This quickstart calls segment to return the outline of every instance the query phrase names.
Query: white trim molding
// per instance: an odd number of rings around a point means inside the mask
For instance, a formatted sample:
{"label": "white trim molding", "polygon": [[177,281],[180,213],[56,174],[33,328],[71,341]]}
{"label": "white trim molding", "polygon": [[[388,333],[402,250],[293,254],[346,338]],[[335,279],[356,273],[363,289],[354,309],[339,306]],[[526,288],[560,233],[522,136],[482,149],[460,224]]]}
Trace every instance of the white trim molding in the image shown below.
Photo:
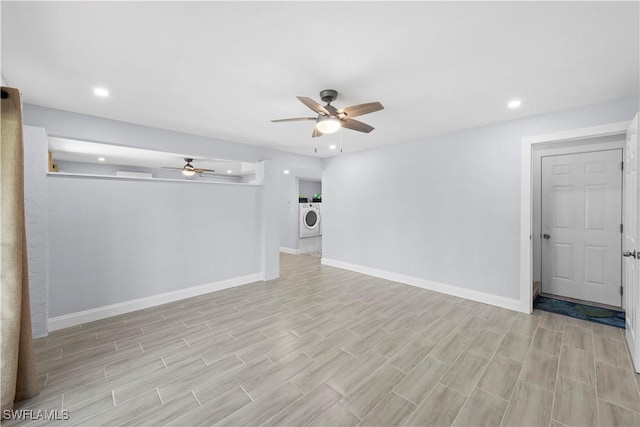
{"label": "white trim molding", "polygon": [[144,177],[129,176],[109,175],[87,174],[60,172],[47,172],[47,177],[52,178],[71,178],[105,180],[143,181],[156,182],[161,182],[186,183],[189,185],[195,184],[217,184],[247,187],[262,187],[262,184],[238,182],[212,181],[162,178]]}
{"label": "white trim molding", "polygon": [[300,250],[298,249],[294,249],[286,247],[279,247],[279,251],[283,253],[294,255],[298,255],[300,254]]}
{"label": "white trim molding", "polygon": [[51,318],[48,321],[48,330],[53,331],[107,318],[155,306],[189,298],[225,289],[265,280],[262,273],[256,273],[215,282],[151,296],[127,301]]}
{"label": "white trim molding", "polygon": [[520,306],[519,311],[527,313],[533,313],[533,244],[532,235],[533,231],[532,204],[533,193],[532,182],[532,151],[533,145],[543,143],[556,143],[622,134],[626,132],[630,122],[625,121],[590,127],[558,132],[549,134],[522,137],[521,156],[521,208],[520,231]]}
{"label": "white trim molding", "polygon": [[397,282],[441,293],[495,306],[516,311],[522,311],[522,305],[520,300],[516,299],[499,296],[475,290],[447,284],[440,283],[428,280],[364,266],[353,264],[331,259],[322,258],[321,263],[325,265],[352,271],[367,275]]}

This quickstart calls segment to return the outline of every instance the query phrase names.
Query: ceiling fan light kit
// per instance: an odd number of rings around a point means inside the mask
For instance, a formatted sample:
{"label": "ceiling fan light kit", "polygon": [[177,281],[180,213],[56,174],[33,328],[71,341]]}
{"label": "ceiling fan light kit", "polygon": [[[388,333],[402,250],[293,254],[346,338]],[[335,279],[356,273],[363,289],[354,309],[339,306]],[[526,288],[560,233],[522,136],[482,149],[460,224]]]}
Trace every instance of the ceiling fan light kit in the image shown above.
{"label": "ceiling fan light kit", "polygon": [[170,167],[163,167],[163,169],[172,169],[181,170],[184,176],[190,177],[196,174],[209,173],[215,173],[215,170],[211,169],[196,168],[190,163],[194,160],[191,158],[184,158],[186,163],[182,168]]}
{"label": "ceiling fan light kit", "polygon": [[196,174],[195,169],[191,163],[194,159],[186,158],[185,157],[186,164],[183,168],[182,173],[186,176],[192,176]]}
{"label": "ceiling fan light kit", "polygon": [[331,116],[322,116],[317,118],[316,129],[323,134],[329,134],[334,133],[339,130],[341,126],[340,121],[338,118]]}
{"label": "ceiling fan light kit", "polygon": [[367,124],[353,119],[353,117],[366,114],[384,109],[380,102],[374,102],[356,105],[341,109],[337,109],[330,104],[338,97],[338,91],[331,89],[325,89],[320,92],[320,99],[327,104],[323,106],[312,99],[307,97],[298,96],[297,98],[310,109],[318,114],[317,117],[307,117],[283,119],[272,120],[272,122],[279,122],[300,121],[315,120],[316,122],[312,134],[313,138],[338,131],[341,127],[365,133],[371,132],[374,128]]}

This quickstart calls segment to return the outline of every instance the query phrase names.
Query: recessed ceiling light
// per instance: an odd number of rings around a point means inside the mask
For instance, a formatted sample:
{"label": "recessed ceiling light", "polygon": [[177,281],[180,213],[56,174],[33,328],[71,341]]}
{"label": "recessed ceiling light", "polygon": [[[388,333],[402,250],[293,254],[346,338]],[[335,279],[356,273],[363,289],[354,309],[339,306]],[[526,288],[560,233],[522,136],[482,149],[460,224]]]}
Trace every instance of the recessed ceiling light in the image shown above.
{"label": "recessed ceiling light", "polygon": [[98,87],[93,89],[93,93],[97,96],[102,97],[107,97],[109,96],[109,92],[107,89]]}
{"label": "recessed ceiling light", "polygon": [[285,174],[289,174],[291,172],[288,170],[283,170],[284,175]]}
{"label": "recessed ceiling light", "polygon": [[97,159],[101,162],[104,162],[106,159],[104,157],[100,157]]}
{"label": "recessed ceiling light", "polygon": [[232,170],[227,170],[227,173],[230,174],[232,173]]}
{"label": "recessed ceiling light", "polygon": [[335,150],[337,147],[338,146],[331,144],[333,145],[329,145],[329,149],[331,150]]}
{"label": "recessed ceiling light", "polygon": [[517,108],[521,106],[521,101],[517,99],[513,99],[515,100],[508,101],[510,102],[507,104],[509,108],[513,109]]}

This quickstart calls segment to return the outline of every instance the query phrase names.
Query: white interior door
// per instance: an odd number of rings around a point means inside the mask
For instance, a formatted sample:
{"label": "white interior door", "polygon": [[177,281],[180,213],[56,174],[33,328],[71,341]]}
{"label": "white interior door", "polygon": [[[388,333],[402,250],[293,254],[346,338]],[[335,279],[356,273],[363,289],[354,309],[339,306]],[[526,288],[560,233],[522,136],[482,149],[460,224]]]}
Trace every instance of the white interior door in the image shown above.
{"label": "white interior door", "polygon": [[625,334],[636,372],[640,372],[640,321],[638,310],[640,306],[640,218],[640,176],[639,171],[640,155],[638,134],[639,130],[638,115],[636,115],[627,132],[625,155],[624,180],[624,206],[623,222],[624,226],[623,241],[623,272],[624,302],[626,326]]}
{"label": "white interior door", "polygon": [[621,307],[621,233],[620,226],[622,222],[622,150],[609,150],[586,153],[542,157],[542,291],[548,293]]}

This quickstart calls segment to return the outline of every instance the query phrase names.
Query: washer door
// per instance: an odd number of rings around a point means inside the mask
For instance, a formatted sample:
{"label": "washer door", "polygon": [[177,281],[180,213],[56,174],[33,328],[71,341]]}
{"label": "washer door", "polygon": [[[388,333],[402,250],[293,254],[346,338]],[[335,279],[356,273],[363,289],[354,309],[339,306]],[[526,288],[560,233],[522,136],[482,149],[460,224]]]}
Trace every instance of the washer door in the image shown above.
{"label": "washer door", "polygon": [[319,213],[317,209],[311,208],[306,211],[303,216],[303,223],[305,227],[309,230],[314,230],[318,228],[319,224]]}

